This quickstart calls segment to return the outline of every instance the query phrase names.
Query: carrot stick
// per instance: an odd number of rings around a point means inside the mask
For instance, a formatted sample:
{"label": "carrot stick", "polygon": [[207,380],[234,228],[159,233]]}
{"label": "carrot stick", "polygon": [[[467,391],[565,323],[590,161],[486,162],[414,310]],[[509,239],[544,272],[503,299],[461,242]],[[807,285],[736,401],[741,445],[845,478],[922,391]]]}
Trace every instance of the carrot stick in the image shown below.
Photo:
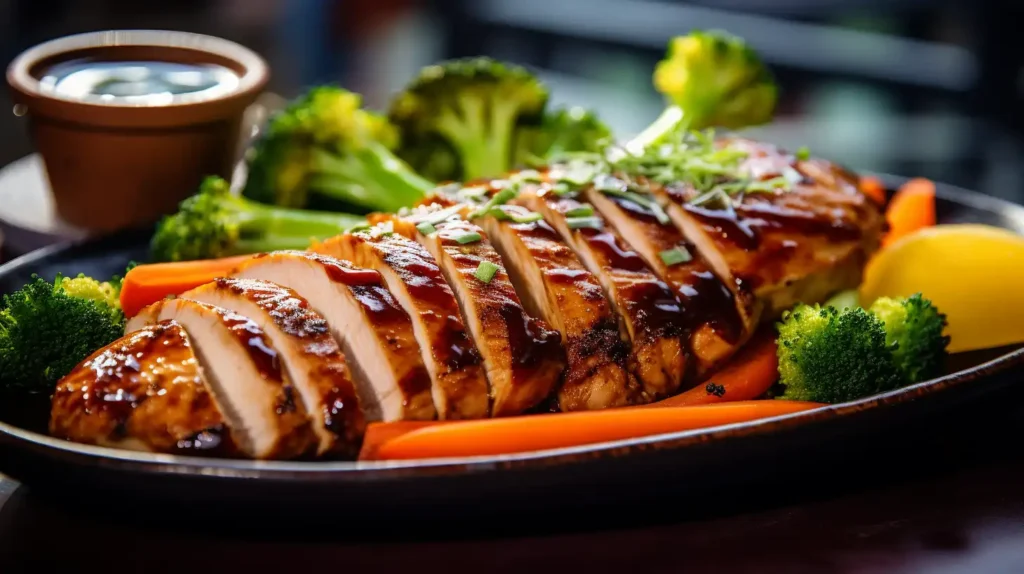
{"label": "carrot stick", "polygon": [[753,337],[743,349],[720,370],[703,383],[678,395],[653,403],[641,406],[646,407],[674,407],[751,400],[761,397],[778,380],[778,369],[777,348],[774,330],[764,329]]}
{"label": "carrot stick", "polygon": [[139,265],[128,271],[123,281],[120,296],[122,309],[127,317],[132,317],[145,307],[170,295],[177,295],[222,276],[229,275],[238,265],[252,257],[252,254],[216,259]]}
{"label": "carrot stick", "polygon": [[412,459],[506,454],[574,446],[724,425],[794,413],[825,406],[819,403],[779,400],[762,400],[682,407],[669,407],[657,409],[612,409],[583,412],[523,416],[471,421],[459,421],[429,426],[394,437],[376,449],[376,459]]}
{"label": "carrot stick", "polygon": [[880,206],[884,205],[886,201],[886,190],[884,185],[878,178],[871,176],[865,176],[860,178],[859,185],[861,191],[870,199]]}
{"label": "carrot stick", "polygon": [[375,422],[368,425],[363,441],[358,460],[375,460],[381,445],[394,438],[426,427],[456,422],[458,421],[396,421],[387,423]]}
{"label": "carrot stick", "polygon": [[936,222],[935,191],[935,184],[929,180],[921,178],[915,178],[904,184],[894,195],[886,211],[886,219],[890,228],[883,241],[883,247],[890,244],[902,237],[924,228],[934,226]]}

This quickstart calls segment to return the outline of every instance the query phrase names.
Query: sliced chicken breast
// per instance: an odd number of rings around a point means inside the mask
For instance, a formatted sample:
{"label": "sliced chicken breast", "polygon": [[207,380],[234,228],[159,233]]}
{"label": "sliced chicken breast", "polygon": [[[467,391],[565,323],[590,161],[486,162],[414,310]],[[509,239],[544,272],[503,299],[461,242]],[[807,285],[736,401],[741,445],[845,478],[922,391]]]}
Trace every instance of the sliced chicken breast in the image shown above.
{"label": "sliced chicken breast", "polygon": [[186,299],[161,300],[149,306],[130,320],[127,327],[128,333],[168,320],[176,321],[188,332],[208,384],[230,427],[236,443],[250,457],[262,459],[281,459],[298,457],[307,453],[316,442],[305,410],[286,374],[280,368],[280,357],[270,339],[254,321],[226,309]]}
{"label": "sliced chicken breast", "polygon": [[294,290],[307,300],[315,312],[325,318],[332,334],[341,343],[353,375],[360,404],[367,421],[428,420],[436,418],[431,392],[430,378],[421,358],[410,318],[383,284],[379,273],[328,256],[300,251],[280,251],[247,260],[232,276],[267,280]]}
{"label": "sliced chicken breast", "polygon": [[365,430],[365,423],[346,361],[337,342],[330,333],[325,320],[310,308],[308,302],[291,289],[263,280],[235,278],[222,278],[184,293],[181,297],[217,306],[250,318],[267,334],[279,354],[281,366],[298,390],[319,441],[318,454],[334,456],[353,455],[357,453]]}
{"label": "sliced chicken breast", "polygon": [[212,394],[208,389],[188,336],[177,323],[167,321],[132,332],[91,355],[58,383],[53,395],[49,429],[52,436],[77,442],[139,451],[196,456],[234,456],[237,451],[221,410]]}
{"label": "sliced chicken breast", "polygon": [[543,215],[545,219],[570,245],[583,263],[598,279],[618,316],[625,339],[631,343],[629,366],[642,384],[644,403],[674,394],[679,388],[684,376],[687,360],[684,341],[690,336],[684,330],[685,318],[679,303],[669,287],[654,274],[644,260],[624,242],[615,230],[589,205],[567,195],[562,196],[541,189],[522,192],[516,201]]}
{"label": "sliced chicken breast", "polygon": [[836,292],[859,284],[866,261],[879,247],[883,221],[879,207],[859,191],[856,178],[839,167],[821,160],[802,160],[774,146],[735,138],[721,140],[719,144],[747,152],[740,169],[750,179],[761,181],[783,178],[790,183],[785,190],[738,194],[729,201],[707,201],[708,197],[689,186],[681,185],[654,188],[675,224],[679,226],[723,276],[727,274],[756,294],[766,307],[764,320],[773,320],[797,302],[819,302]]}
{"label": "sliced chicken breast", "polygon": [[747,339],[756,325],[759,309],[753,297],[739,286],[722,281],[679,230],[669,222],[661,222],[651,209],[628,199],[608,194],[592,187],[584,191],[584,197],[633,249],[640,255],[655,274],[669,285],[680,302],[684,316],[683,327],[690,332],[690,349],[695,359],[698,375],[711,369],[733,354]]}
{"label": "sliced chicken breast", "polygon": [[374,230],[341,235],[313,246],[313,251],[351,261],[357,265],[378,270],[387,287],[410,317],[423,360],[431,376],[433,401],[440,419],[474,419],[487,417],[490,410],[488,384],[481,358],[464,325],[455,295],[444,279],[442,272],[426,249],[416,241],[395,233],[381,233]]}
{"label": "sliced chicken breast", "polygon": [[[434,257],[457,298],[466,323],[483,359],[489,382],[492,401],[492,417],[519,414],[538,406],[555,391],[565,365],[565,354],[560,343],[560,335],[541,320],[530,316],[523,307],[500,257],[493,247],[484,230],[460,217],[457,210],[445,210],[438,204],[419,206],[411,215],[401,218],[381,214],[373,218],[375,222],[392,224],[396,232],[419,241]],[[415,226],[430,221],[435,230],[427,235]],[[466,240],[477,235],[477,241]]]}

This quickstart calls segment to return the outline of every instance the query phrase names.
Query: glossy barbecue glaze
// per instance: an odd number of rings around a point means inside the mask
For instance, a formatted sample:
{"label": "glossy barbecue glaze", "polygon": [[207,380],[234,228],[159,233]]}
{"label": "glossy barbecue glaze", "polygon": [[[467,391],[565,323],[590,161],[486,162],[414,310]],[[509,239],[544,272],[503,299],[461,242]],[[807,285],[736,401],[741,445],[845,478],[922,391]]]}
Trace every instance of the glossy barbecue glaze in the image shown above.
{"label": "glossy barbecue glaze", "polygon": [[280,251],[252,259],[235,272],[233,276],[267,280],[290,288],[302,294],[316,313],[324,317],[334,337],[341,342],[352,369],[360,402],[367,420],[428,420],[436,417],[431,394],[431,381],[421,358],[410,318],[383,284],[377,271],[359,268],[350,263],[319,254],[296,251]]}
{"label": "glossy barbecue glaze", "polygon": [[[737,285],[722,281],[682,232],[670,223],[661,223],[650,210],[633,202],[608,195],[590,187],[584,191],[583,195],[636,253],[640,255],[657,276],[668,284],[681,304],[684,320],[683,325],[690,333],[690,348],[696,361],[698,371],[708,370],[728,357],[743,343],[753,330],[758,312],[758,308],[752,296]],[[669,266],[661,259],[660,252],[680,248],[692,258]]]}
{"label": "glossy barbecue glaze", "polygon": [[[522,193],[516,201],[541,214],[572,247],[583,263],[598,279],[618,316],[629,351],[629,367],[643,386],[643,402],[663,398],[677,391],[683,379],[687,360],[684,342],[689,336],[685,326],[685,319],[678,301],[667,285],[654,274],[640,255],[631,249],[611,227],[591,208],[568,195],[560,196],[550,192],[550,187],[541,186]],[[577,214],[590,212],[598,228],[587,227],[570,228],[566,214]]]}
{"label": "glossy barbecue glaze", "polygon": [[82,443],[153,452],[197,456],[231,456],[237,452],[219,407],[207,387],[189,339],[184,330],[175,322],[165,322],[144,328],[129,334],[93,354],[59,382],[53,394],[49,430],[53,436]]}
{"label": "glossy barbecue glaze", "polygon": [[253,320],[229,310],[187,299],[177,298],[157,302],[144,309],[128,322],[127,333],[168,320],[178,322],[188,333],[206,380],[226,419],[236,443],[246,454],[255,458],[292,458],[306,454],[316,442],[304,407],[286,373],[281,370],[279,354],[268,336]]}
{"label": "glossy barbecue glaze", "polygon": [[395,233],[381,233],[373,230],[342,235],[314,245],[312,251],[351,261],[357,265],[378,271],[389,289],[411,318],[424,362],[432,378],[434,404],[440,419],[470,419],[487,417],[490,409],[487,379],[480,355],[467,331],[455,296],[434,259],[419,242]]}
{"label": "glossy barbecue glaze", "polygon": [[318,455],[350,456],[357,451],[366,426],[345,358],[322,316],[313,311],[306,300],[290,289],[267,281],[235,278],[222,278],[185,293],[181,297],[218,306],[246,316],[259,325],[269,337],[280,355],[282,367],[299,392],[319,440]]}
{"label": "glossy barbecue glaze", "polygon": [[857,178],[836,165],[820,160],[802,160],[774,146],[735,138],[718,142],[748,152],[740,170],[754,181],[784,176],[792,183],[786,191],[738,194],[731,205],[694,205],[690,203],[700,194],[691,187],[680,185],[653,188],[666,205],[669,215],[723,275],[727,274],[752,291],[766,304],[765,319],[773,319],[799,301],[821,301],[836,291],[858,285],[866,260],[879,246],[883,220],[879,207],[859,191]]}
{"label": "glossy barbecue glaze", "polygon": [[[515,291],[500,257],[491,244],[483,229],[454,215],[435,224],[436,231],[428,235],[421,234],[415,227],[418,222],[437,216],[441,206],[420,206],[405,218],[382,215],[373,218],[375,222],[392,221],[396,232],[417,239],[434,257],[457,298],[465,320],[484,362],[490,386],[493,417],[518,414],[537,406],[555,390],[565,364],[565,356],[560,344],[560,337],[544,322],[528,315]],[[496,271],[490,281],[484,282],[475,275],[482,263],[495,266]],[[459,239],[469,233],[480,234],[481,240],[470,243],[460,243]]]}

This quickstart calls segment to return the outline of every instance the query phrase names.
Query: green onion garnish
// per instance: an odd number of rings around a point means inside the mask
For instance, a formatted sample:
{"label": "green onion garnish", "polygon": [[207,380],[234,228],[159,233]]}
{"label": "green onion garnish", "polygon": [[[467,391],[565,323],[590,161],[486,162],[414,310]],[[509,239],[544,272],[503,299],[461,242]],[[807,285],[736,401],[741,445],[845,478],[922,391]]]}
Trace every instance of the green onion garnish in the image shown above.
{"label": "green onion garnish", "polygon": [[724,210],[729,208],[731,203],[731,199],[725,191],[719,188],[716,188],[691,200],[689,203],[694,206],[703,207],[714,210]]}
{"label": "green onion garnish", "polygon": [[568,184],[564,182],[558,182],[552,186],[552,191],[557,195],[561,196],[570,193],[572,190]]}
{"label": "green onion garnish", "polygon": [[352,233],[369,230],[372,227],[367,223],[361,223],[354,225],[347,230],[348,233]]}
{"label": "green onion garnish", "polygon": [[806,146],[801,146],[796,152],[795,156],[798,160],[803,161],[807,161],[810,157],[810,149]]}
{"label": "green onion garnish", "polygon": [[594,215],[594,208],[590,205],[585,204],[569,210],[565,212],[565,216],[570,218],[581,217],[586,217]]}
{"label": "green onion garnish", "polygon": [[510,221],[523,224],[535,222],[544,218],[541,214],[534,212],[518,213],[505,211],[499,207],[495,207],[485,214],[494,217],[499,220],[504,221]]}
{"label": "green onion garnish", "polygon": [[602,220],[597,217],[570,217],[565,220],[570,229],[579,229],[583,228],[600,229],[602,228]]}
{"label": "green onion garnish", "polygon": [[422,234],[428,236],[436,232],[436,229],[434,225],[428,222],[422,222],[416,225],[416,229]]}
{"label": "green onion garnish", "polygon": [[478,266],[474,274],[477,279],[484,283],[489,283],[493,278],[499,269],[497,265],[487,261],[481,261]]}
{"label": "green onion garnish", "polygon": [[693,257],[684,246],[675,246],[677,247],[659,252],[659,256],[663,263],[668,266],[671,266],[691,261]]}
{"label": "green onion garnish", "polygon": [[393,221],[387,221],[377,225],[377,226],[372,229],[371,233],[375,236],[391,236],[394,232],[394,225]]}
{"label": "green onion garnish", "polygon": [[482,207],[470,214],[469,218],[474,219],[482,216],[493,208],[504,204],[513,199],[517,196],[517,191],[510,189],[502,189],[488,200]]}
{"label": "green onion garnish", "polygon": [[750,182],[742,190],[748,193],[755,193],[760,192],[769,193],[777,191],[784,188],[790,184],[789,180],[784,176],[778,176],[767,180]]}
{"label": "green onion garnish", "polygon": [[453,238],[459,243],[464,245],[480,241],[482,237],[479,233],[475,232],[467,232]]}
{"label": "green onion garnish", "polygon": [[461,189],[458,193],[459,196],[466,199],[474,199],[479,198],[485,195],[488,191],[486,187],[477,186],[475,187],[469,187]]}
{"label": "green onion garnish", "polygon": [[510,175],[509,179],[514,182],[531,183],[541,183],[543,180],[539,171],[528,169]]}
{"label": "green onion garnish", "polygon": [[455,205],[431,213],[420,220],[421,222],[428,223],[435,226],[459,214],[459,211],[464,207],[461,205]]}
{"label": "green onion garnish", "polygon": [[654,216],[660,224],[664,225],[669,223],[670,219],[659,204],[652,198],[648,198],[638,193],[630,191],[624,191],[617,189],[606,188],[600,190],[603,194],[626,200],[641,206],[652,212]]}

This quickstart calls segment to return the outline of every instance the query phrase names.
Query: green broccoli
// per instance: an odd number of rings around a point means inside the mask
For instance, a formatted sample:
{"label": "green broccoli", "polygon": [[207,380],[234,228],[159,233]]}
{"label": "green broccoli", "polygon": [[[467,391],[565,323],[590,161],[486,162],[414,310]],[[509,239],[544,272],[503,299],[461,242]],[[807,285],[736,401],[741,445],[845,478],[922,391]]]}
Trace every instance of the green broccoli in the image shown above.
{"label": "green broccoli", "polygon": [[563,156],[580,152],[591,153],[601,153],[614,137],[611,130],[593,111],[580,107],[570,107],[553,110],[545,114],[539,127],[522,129],[519,134],[514,167],[536,166],[559,160]]}
{"label": "green broccoli", "polygon": [[18,291],[4,296],[0,310],[0,381],[7,388],[38,392],[50,392],[57,381],[93,352],[123,335],[125,320],[119,302],[120,278],[104,283],[83,275],[73,278],[59,276],[51,283],[33,274],[31,281]]}
{"label": "green broccoli", "polygon": [[312,89],[272,118],[265,135],[259,138],[251,151],[243,195],[259,202],[292,208],[329,205],[333,208],[355,211],[394,211],[413,204],[433,188],[433,184],[416,173],[392,152],[398,143],[397,131],[383,117],[361,109],[361,96],[333,86],[321,86]]}
{"label": "green broccoli", "polygon": [[657,65],[653,77],[655,88],[667,98],[669,104],[658,119],[625,146],[633,154],[664,140],[667,134],[677,131],[682,126],[687,129],[698,130],[713,127],[732,129],[765,123],[772,119],[777,98],[777,88],[769,70],[759,57],[742,39],[721,31],[696,31],[686,35],[673,38],[669,44],[666,58]]}
{"label": "green broccoli", "polygon": [[887,344],[892,348],[893,359],[897,367],[909,383],[915,383],[932,378],[940,374],[950,337],[942,335],[946,325],[946,317],[935,308],[929,300],[923,298],[920,293],[904,299],[879,298],[871,306],[869,310],[882,321],[885,326]]}
{"label": "green broccoli", "polygon": [[182,202],[178,212],[161,220],[151,241],[151,255],[157,261],[173,261],[201,259],[288,249],[307,249],[312,240],[331,237],[365,221],[362,216],[301,210],[266,205],[233,194],[227,182],[221,178],[212,176],[205,179],[198,193]]}
{"label": "green broccoli", "polygon": [[877,317],[858,307],[840,311],[832,307],[811,306],[801,304],[785,314],[779,326],[778,349],[780,381],[786,388],[781,398],[829,403],[843,402],[895,389],[903,384],[903,379],[893,363],[891,351],[887,345],[884,325]]}
{"label": "green broccoli", "polygon": [[389,111],[389,118],[401,131],[402,146],[398,154],[409,161],[418,172],[428,174],[436,180],[466,181],[503,175],[512,169],[519,131],[523,126],[540,124],[548,99],[547,88],[531,73],[522,67],[506,64],[487,58],[480,57],[447,61],[424,68],[416,79],[394,98]]}

